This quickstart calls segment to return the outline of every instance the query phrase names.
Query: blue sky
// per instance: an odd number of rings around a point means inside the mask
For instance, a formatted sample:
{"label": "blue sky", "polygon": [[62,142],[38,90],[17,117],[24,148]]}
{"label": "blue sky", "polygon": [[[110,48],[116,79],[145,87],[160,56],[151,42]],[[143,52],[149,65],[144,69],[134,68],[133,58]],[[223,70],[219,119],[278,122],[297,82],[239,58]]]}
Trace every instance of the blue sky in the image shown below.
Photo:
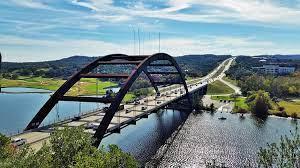
{"label": "blue sky", "polygon": [[[203,54],[207,53],[218,54],[247,55],[270,54],[300,54],[300,0],[182,0],[8,0],[0,2],[0,49],[5,61],[30,61],[53,60],[75,55],[99,56],[114,53],[138,54],[137,34],[140,30],[141,54],[150,54],[158,52],[158,32],[161,32],[161,51],[176,56],[187,54]],[[136,43],[134,43],[133,31],[136,36]]]}

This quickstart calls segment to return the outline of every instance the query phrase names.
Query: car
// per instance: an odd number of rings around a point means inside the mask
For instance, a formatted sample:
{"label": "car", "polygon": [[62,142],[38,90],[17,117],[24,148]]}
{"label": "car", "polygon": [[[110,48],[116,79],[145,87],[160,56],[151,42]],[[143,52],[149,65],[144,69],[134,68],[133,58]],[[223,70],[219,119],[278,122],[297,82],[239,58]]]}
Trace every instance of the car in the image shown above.
{"label": "car", "polygon": [[142,109],[140,110],[146,110],[148,108],[144,106],[140,108]]}
{"label": "car", "polygon": [[162,101],[157,101],[157,104],[160,104],[161,102]]}
{"label": "car", "polygon": [[92,122],[88,123],[85,127],[85,129],[93,129],[93,130],[97,129],[100,124],[101,123]]}
{"label": "car", "polygon": [[140,101],[136,101],[135,100],[134,105],[136,105],[140,104]]}
{"label": "car", "polygon": [[19,147],[25,145],[27,142],[28,141],[24,138],[16,138],[11,141],[11,142],[14,147]]}
{"label": "car", "polygon": [[77,116],[73,118],[72,117],[72,121],[77,121],[81,119],[81,116]]}
{"label": "car", "polygon": [[177,94],[177,92],[174,93]]}
{"label": "car", "polygon": [[128,113],[132,111],[130,109],[126,109],[125,112],[126,113]]}

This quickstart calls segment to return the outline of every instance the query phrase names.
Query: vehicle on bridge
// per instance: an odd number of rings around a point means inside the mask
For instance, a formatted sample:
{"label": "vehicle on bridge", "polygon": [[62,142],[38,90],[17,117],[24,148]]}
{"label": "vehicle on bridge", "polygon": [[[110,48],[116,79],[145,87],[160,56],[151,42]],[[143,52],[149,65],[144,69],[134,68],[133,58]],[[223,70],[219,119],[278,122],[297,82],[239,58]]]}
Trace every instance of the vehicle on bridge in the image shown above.
{"label": "vehicle on bridge", "polygon": [[16,148],[24,145],[28,142],[27,141],[25,138],[16,138],[11,141],[12,146]]}

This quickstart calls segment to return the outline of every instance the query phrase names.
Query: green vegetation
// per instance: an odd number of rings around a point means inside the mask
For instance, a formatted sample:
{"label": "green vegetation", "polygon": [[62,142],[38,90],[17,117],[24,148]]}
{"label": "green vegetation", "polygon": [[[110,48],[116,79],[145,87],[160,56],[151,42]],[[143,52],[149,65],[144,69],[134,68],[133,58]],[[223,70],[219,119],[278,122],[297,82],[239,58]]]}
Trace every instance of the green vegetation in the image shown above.
{"label": "green vegetation", "polygon": [[[14,63],[10,62],[3,62],[3,75],[5,78],[12,79],[18,76],[41,76],[47,78],[60,78],[65,79],[73,74],[80,69],[85,65],[97,59],[96,57],[76,56],[70,57],[59,60],[39,62]],[[196,77],[204,76],[210,71],[214,69],[219,63],[226,59],[230,57],[229,55],[212,55],[209,54],[205,55],[188,55],[179,57],[175,57],[176,61],[185,72],[187,76]],[[99,72],[104,71],[108,73],[117,73],[121,71],[124,73],[126,72],[130,73],[132,66],[123,65],[121,66],[103,66],[99,67]]]}
{"label": "green vegetation", "polygon": [[274,109],[269,112],[272,114],[277,115],[285,117],[285,116],[289,116],[295,118],[300,118],[300,101],[297,102],[293,101],[281,101],[276,104]]}
{"label": "green vegetation", "polygon": [[103,146],[99,149],[93,146],[92,147],[93,139],[89,133],[85,133],[83,127],[75,127],[73,128],[65,128],[62,130],[56,130],[51,134],[49,143],[45,143],[41,149],[35,152],[28,146],[22,147],[18,149],[13,148],[10,143],[10,139],[0,134],[0,167],[3,168],[19,167],[26,168],[79,168],[91,167],[95,168],[118,167],[129,167],[131,168],[138,167],[137,161],[130,155],[121,151],[116,145],[110,145],[107,151]]}
{"label": "green vegetation", "polygon": [[[3,79],[2,82],[2,87],[25,87],[30,88],[43,89],[53,91],[57,90],[65,81],[65,80],[53,78],[33,77],[27,77],[21,76],[17,78],[19,79],[14,80],[10,79]],[[75,84],[67,93],[67,95],[73,96],[84,95],[96,95],[96,91],[98,86],[98,93],[98,94],[102,95],[106,93],[106,88],[110,87],[114,87],[118,85],[117,84],[113,82],[107,81],[99,81],[97,86],[96,85],[96,79],[82,79],[79,83]],[[130,101],[134,99],[135,95],[132,93],[127,93],[123,101]]]}
{"label": "green vegetation", "polygon": [[224,94],[230,94],[234,93],[234,90],[222,82],[217,80],[217,81],[214,82],[208,85],[208,89],[207,94],[211,95]]}
{"label": "green vegetation", "polygon": [[268,93],[264,91],[260,90],[256,92],[254,92],[249,96],[248,96],[246,101],[248,105],[250,110],[254,115],[264,117],[262,116],[267,116],[268,114],[269,109],[271,109],[273,108],[271,99]]}
{"label": "green vegetation", "polygon": [[289,168],[293,168],[300,167],[300,137],[298,128],[296,127],[295,131],[291,133],[291,136],[282,136],[280,141],[281,142],[277,143],[268,144],[266,148],[261,148],[258,153],[258,161],[259,167],[269,168],[274,167]]}
{"label": "green vegetation", "polygon": [[230,78],[228,77],[223,77],[223,81],[224,80],[236,86],[238,85],[238,81]]}
{"label": "green vegetation", "polygon": [[[32,77],[24,77],[22,76],[15,80],[7,79],[3,79],[2,82],[2,87],[24,87],[40,89],[44,89],[54,91],[58,89],[65,81],[65,80],[53,78]],[[96,79],[84,79],[79,82],[73,86],[67,94],[70,95],[96,95],[96,87],[97,89],[96,83]],[[98,86],[98,93],[101,94],[105,94],[106,89],[104,88],[117,86],[117,84],[113,82],[108,81],[102,82],[104,81],[99,81]]]}
{"label": "green vegetation", "polygon": [[19,78],[15,80],[9,79],[2,79],[2,87],[25,87],[41,89],[51,90],[55,90],[59,88],[64,82],[64,80],[48,78],[34,77],[19,77]]}
{"label": "green vegetation", "polygon": [[245,101],[246,101],[246,98],[244,97],[237,96],[231,95],[229,96],[212,96],[211,98],[214,100],[223,100],[230,101],[234,102],[234,107],[233,112],[239,112],[244,111],[242,112],[247,111],[245,112],[249,111],[249,108]]}
{"label": "green vegetation", "polygon": [[299,97],[300,95],[300,74],[298,75],[294,74],[293,76],[286,77],[288,76],[281,76],[277,77],[271,76],[261,76],[257,75],[253,75],[244,77],[244,78],[238,81],[238,86],[241,87],[241,92],[242,90],[243,95],[247,95],[249,92],[253,91],[264,90],[268,92],[269,92],[271,97],[278,97],[282,98],[289,97]]}

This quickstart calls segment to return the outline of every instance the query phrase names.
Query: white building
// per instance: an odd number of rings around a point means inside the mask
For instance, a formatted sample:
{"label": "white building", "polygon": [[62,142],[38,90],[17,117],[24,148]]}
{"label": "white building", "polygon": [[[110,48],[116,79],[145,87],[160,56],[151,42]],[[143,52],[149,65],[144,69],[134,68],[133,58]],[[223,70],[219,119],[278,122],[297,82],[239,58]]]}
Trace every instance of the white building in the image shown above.
{"label": "white building", "polygon": [[264,65],[261,67],[252,67],[252,69],[256,70],[263,73],[275,75],[282,74],[286,74],[293,73],[295,71],[295,67],[285,67],[277,65]]}

